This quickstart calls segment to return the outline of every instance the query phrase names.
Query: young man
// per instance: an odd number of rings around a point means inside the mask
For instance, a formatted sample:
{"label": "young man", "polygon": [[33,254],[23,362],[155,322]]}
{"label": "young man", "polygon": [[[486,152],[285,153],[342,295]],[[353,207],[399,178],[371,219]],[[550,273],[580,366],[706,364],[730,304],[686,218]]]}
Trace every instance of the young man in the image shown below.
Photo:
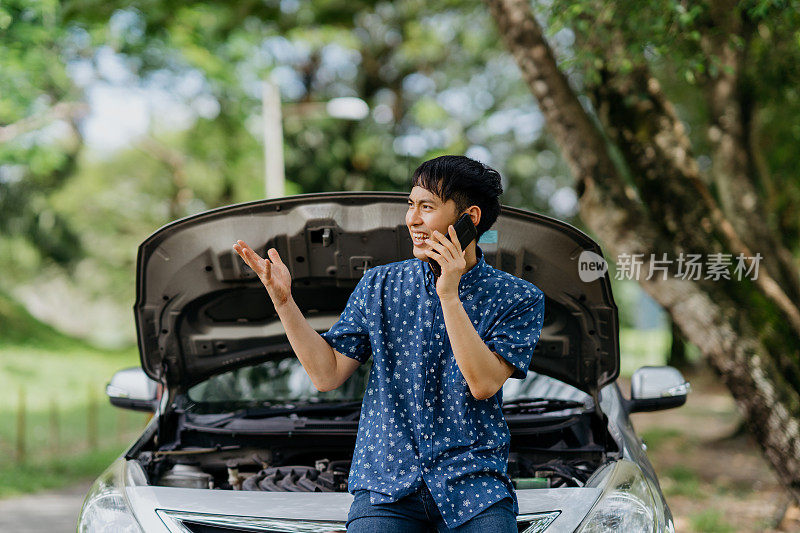
{"label": "young man", "polygon": [[[275,306],[294,351],[319,391],[335,390],[371,355],[373,366],[364,397],[348,488],[355,497],[347,520],[347,533],[442,531],[516,533],[517,498],[506,471],[510,437],[502,410],[502,384],[510,377],[525,378],[544,318],[544,294],[535,285],[487,265],[475,240],[462,249],[452,225],[463,214],[468,213],[480,237],[498,218],[502,188],[498,172],[465,156],[442,156],[424,163],[414,172],[405,221],[412,238],[414,258],[368,269],[355,288],[338,322],[322,336],[314,331],[291,298],[289,272],[274,248],[268,251],[269,260],[261,258],[241,240],[233,248],[257,272]],[[441,275],[437,278],[430,267],[431,260],[440,263]]]}

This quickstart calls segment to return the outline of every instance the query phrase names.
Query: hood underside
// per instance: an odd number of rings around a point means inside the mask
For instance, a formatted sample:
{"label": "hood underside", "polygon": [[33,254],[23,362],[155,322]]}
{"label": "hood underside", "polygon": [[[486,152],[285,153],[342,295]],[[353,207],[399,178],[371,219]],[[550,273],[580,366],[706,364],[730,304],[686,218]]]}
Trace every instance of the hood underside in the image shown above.
{"label": "hood underside", "polygon": [[[291,272],[293,298],[316,331],[327,331],[337,319],[365,268],[412,258],[412,241],[404,221],[408,194],[390,192],[349,192],[309,194],[228,206],[178,220],[159,229],[139,246],[137,265],[137,298],[134,308],[142,367],[151,378],[183,390],[217,373],[292,351],[284,330],[259,279],[231,247],[240,238],[262,256],[274,246]],[[558,220],[515,208],[503,207],[499,219],[479,243],[488,264],[533,283],[545,293],[545,319],[542,334],[532,356],[531,371],[546,374],[591,394],[617,377],[619,370],[618,319],[607,272],[588,283],[579,277],[578,258],[584,250],[603,256],[598,245],[581,231]]]}

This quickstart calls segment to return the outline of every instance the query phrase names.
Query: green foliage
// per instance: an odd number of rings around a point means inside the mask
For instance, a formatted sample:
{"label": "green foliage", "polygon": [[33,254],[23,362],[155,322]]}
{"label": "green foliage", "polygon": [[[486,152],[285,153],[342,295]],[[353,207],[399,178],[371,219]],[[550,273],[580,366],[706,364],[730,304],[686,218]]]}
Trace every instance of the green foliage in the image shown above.
{"label": "green foliage", "polygon": [[[706,496],[700,485],[700,479],[695,471],[686,466],[681,465],[677,465],[667,469],[663,473],[663,477],[668,478],[670,481],[664,489],[665,496],[675,496],[679,495],[694,498],[701,498]],[[704,528],[700,531],[706,531]]]}
{"label": "green foliage", "polygon": [[635,370],[643,366],[657,366],[666,364],[666,358],[671,337],[670,331],[665,329],[641,330],[629,328],[631,329],[620,329],[620,375],[627,377],[631,376]]}
{"label": "green foliage", "polygon": [[[182,127],[174,127],[170,113],[156,113],[146,137],[113,154],[85,154],[78,115],[60,122],[61,134],[40,126],[0,146],[0,286],[30,280],[52,261],[80,265],[86,292],[131,304],[136,247],[143,238],[169,221],[207,209],[264,196],[260,82],[270,77],[280,83],[284,108],[285,164],[289,192],[352,190],[407,190],[409,175],[422,160],[443,153],[485,154],[505,178],[504,203],[550,214],[580,227],[573,207],[555,201],[571,194],[572,177],[544,128],[532,96],[502,44],[485,4],[478,1],[326,2],[246,2],[234,7],[228,2],[69,0],[65,2],[14,0],[0,7],[2,78],[0,82],[0,126],[47,115],[60,102],[83,102],[92,84],[101,82],[168,94],[172,100],[159,109],[181,108],[190,116]],[[708,113],[703,102],[703,82],[721,71],[721,62],[703,47],[710,37],[725,38],[751,57],[743,88],[751,92],[759,125],[752,138],[771,179],[760,184],[771,218],[789,242],[800,242],[800,220],[796,215],[800,189],[795,179],[794,154],[800,132],[794,117],[800,110],[798,80],[800,37],[797,2],[747,1],[734,8],[745,22],[741,32],[724,32],[717,23],[720,16],[709,2],[556,0],[536,4],[562,65],[578,89],[595,83],[611,70],[629,74],[644,64],[653,69],[686,125],[697,156],[708,153]],[[360,122],[345,121],[309,111],[302,105],[355,94],[366,101],[372,113]],[[125,69],[124,81],[115,80],[102,68],[101,54],[111,54]],[[77,65],[90,71],[88,81],[69,76]],[[619,49],[607,62],[598,50]]]}
{"label": "green foliage", "polygon": [[[75,158],[81,142],[72,117],[57,105],[79,102],[81,94],[67,74],[66,62],[81,52],[80,44],[60,17],[58,3],[54,1],[31,2],[24,0],[11,0],[0,5],[0,73],[0,126],[6,126],[1,132],[9,137],[5,142],[0,141],[0,235],[24,237],[42,258],[67,266],[82,255],[79,240],[67,220],[55,213],[48,202],[48,194],[61,186],[74,172]],[[40,117],[52,117],[36,124]],[[62,119],[52,125],[53,118]]]}
{"label": "green foliage", "polygon": [[736,527],[725,520],[723,511],[709,509],[693,515],[691,519],[692,528],[696,531],[701,531],[705,533],[732,533],[738,530]]}
{"label": "green foliage", "polygon": [[673,428],[667,428],[653,427],[642,432],[640,436],[645,444],[646,444],[648,453],[651,453],[663,449],[667,444],[671,444],[676,440],[685,440],[685,435],[680,430]]}
{"label": "green foliage", "polygon": [[[85,154],[78,128],[58,138],[39,136],[40,156],[19,139],[5,145],[0,173],[19,176],[0,184],[14,183],[14,190],[0,191],[9,208],[0,217],[0,249],[9,251],[0,260],[5,288],[46,267],[51,257],[64,264],[80,262],[85,292],[130,301],[136,245],[147,235],[168,221],[221,205],[256,199],[264,195],[261,117],[261,82],[269,76],[281,83],[287,192],[354,190],[408,190],[409,176],[422,160],[443,153],[462,153],[478,145],[506,178],[506,203],[552,214],[549,194],[569,190],[570,174],[543,133],[534,102],[517,69],[499,43],[491,17],[482,2],[319,2],[298,4],[295,11],[274,3],[245,3],[235,9],[225,2],[102,2],[75,0],[52,5],[56,30],[47,35],[51,42],[29,40],[29,48],[51,50],[53,66],[68,85],[51,101],[80,101],[95,82],[164,92],[171,98],[164,117],[155,114],[146,138],[110,155]],[[304,104],[357,94],[370,106],[371,115],[355,123],[304,110]],[[20,99],[23,81],[38,87],[47,86],[43,72],[25,73],[6,94]],[[170,124],[169,107],[182,108],[191,115],[183,130]],[[111,55],[126,72],[123,80],[114,78],[102,64]],[[66,73],[68,65],[84,73],[79,87]],[[547,184],[539,190],[530,185],[533,177],[543,176]],[[41,116],[32,108],[19,112],[18,117]],[[556,214],[575,224],[570,209]],[[44,28],[41,15],[29,25]]]}
{"label": "green foliage", "polygon": [[[116,370],[139,365],[137,349],[133,347],[118,351],[100,350],[78,340],[65,336],[38,322],[5,297],[0,296],[0,379],[0,434],[0,497],[70,485],[99,475],[142,430],[146,421],[146,413],[127,412],[111,406],[104,394],[104,387]],[[25,462],[17,463],[18,421],[21,403],[24,402],[25,424]],[[97,450],[90,449],[88,405],[96,405]]]}
{"label": "green foliage", "polygon": [[61,333],[50,326],[41,322],[33,317],[19,304],[4,293],[0,292],[0,348],[8,345],[45,348],[68,347],[77,348],[86,346],[85,344]]}
{"label": "green foliage", "polygon": [[[610,3],[591,0],[556,0],[538,5],[539,12],[547,21],[548,32],[560,53],[563,68],[576,74],[579,90],[601,85],[609,73],[628,74],[638,67],[645,67],[655,75],[687,128],[695,156],[709,156],[710,123],[705,103],[710,82],[722,75],[735,74],[737,95],[745,121],[746,132],[759,168],[751,170],[753,180],[762,196],[770,224],[788,247],[796,251],[800,240],[800,219],[797,215],[800,193],[794,154],[800,137],[797,117],[800,113],[800,99],[797,88],[800,83],[800,3],[796,0],[749,0],[728,5],[711,2],[685,2],[678,0],[616,0]],[[742,70],[736,73],[720,52],[724,47],[743,56]],[[574,36],[574,45],[566,47],[558,45],[560,31]],[[711,165],[704,163],[701,170],[708,171]]]}
{"label": "green foliage", "polygon": [[[28,343],[17,344],[5,343],[0,349],[0,403],[9,413],[17,406],[20,389],[26,389],[26,407],[31,410],[46,413],[52,400],[63,408],[76,408],[86,404],[90,390],[105,403],[104,388],[114,373],[120,369],[139,365],[138,350],[134,347],[118,350],[102,350],[75,340],[71,342],[57,342],[45,347]],[[12,420],[4,415],[4,420]],[[11,427],[2,430],[12,431]]]}
{"label": "green foliage", "polygon": [[113,445],[97,451],[85,451],[75,455],[50,457],[17,465],[8,465],[0,468],[0,498],[5,498],[25,494],[71,486],[79,482],[93,479],[100,475],[124,450],[123,446]]}

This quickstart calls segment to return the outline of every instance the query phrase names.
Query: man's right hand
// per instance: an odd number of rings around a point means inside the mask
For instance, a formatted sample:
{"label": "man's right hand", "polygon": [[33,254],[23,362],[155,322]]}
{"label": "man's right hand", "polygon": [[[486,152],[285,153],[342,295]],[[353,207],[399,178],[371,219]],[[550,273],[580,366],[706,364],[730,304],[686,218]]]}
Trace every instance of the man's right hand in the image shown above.
{"label": "man's right hand", "polygon": [[242,240],[238,240],[233,246],[234,249],[251,269],[256,273],[266,289],[276,309],[285,304],[291,299],[291,276],[287,266],[282,262],[276,249],[272,248],[268,250],[268,259],[261,257]]}
{"label": "man's right hand", "polygon": [[289,341],[295,353],[317,389],[321,391],[329,391],[338,387],[351,376],[360,365],[359,361],[338,352],[309,324],[291,297],[291,278],[289,270],[280,258],[276,248],[268,249],[268,259],[260,257],[244,241],[239,240],[233,247],[247,265],[254,270],[266,288],[285,330]]}

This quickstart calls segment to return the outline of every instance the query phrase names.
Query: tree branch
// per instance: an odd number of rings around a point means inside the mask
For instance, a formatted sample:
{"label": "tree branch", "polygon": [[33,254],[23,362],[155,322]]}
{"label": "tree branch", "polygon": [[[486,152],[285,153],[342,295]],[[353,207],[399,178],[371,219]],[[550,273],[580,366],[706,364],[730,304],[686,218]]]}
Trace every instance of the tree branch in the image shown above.
{"label": "tree branch", "polygon": [[170,198],[170,216],[172,220],[185,216],[185,208],[187,203],[193,196],[193,191],[188,186],[188,178],[185,168],[185,155],[155,140],[149,136],[142,136],[137,143],[137,147],[168,167],[170,171],[173,188],[173,193]]}
{"label": "tree branch", "polygon": [[88,110],[88,105],[80,102],[60,102],[43,112],[29,117],[26,117],[16,122],[0,127],[0,143],[8,142],[25,133],[39,129],[56,120],[66,120],[73,121],[80,118],[85,115]]}

